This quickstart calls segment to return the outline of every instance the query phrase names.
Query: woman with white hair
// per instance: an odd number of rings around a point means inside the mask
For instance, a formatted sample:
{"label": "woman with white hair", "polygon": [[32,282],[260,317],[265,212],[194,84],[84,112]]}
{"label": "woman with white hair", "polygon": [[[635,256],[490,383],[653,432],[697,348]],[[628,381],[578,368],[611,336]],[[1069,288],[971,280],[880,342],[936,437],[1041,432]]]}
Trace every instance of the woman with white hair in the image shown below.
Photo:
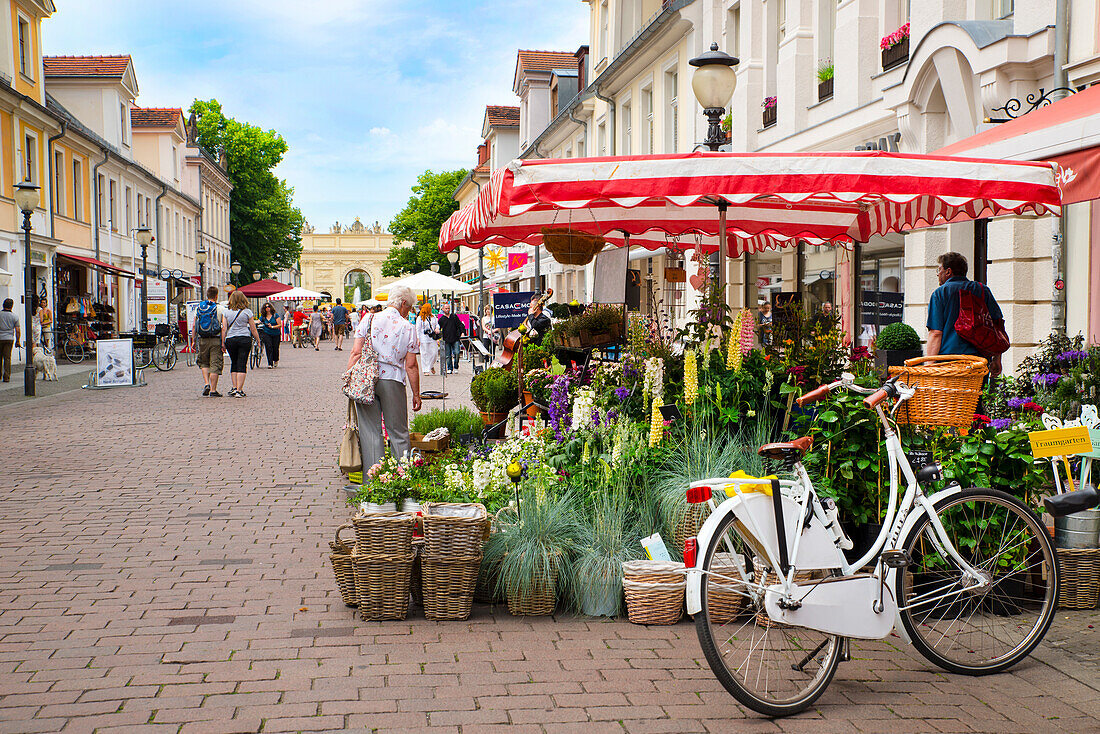
{"label": "woman with white hair", "polygon": [[349,370],[361,359],[365,338],[369,335],[378,359],[379,377],[375,387],[375,401],[368,405],[355,403],[364,469],[368,468],[383,458],[385,445],[382,430],[382,422],[384,418],[392,454],[400,458],[411,450],[409,435],[406,384],[411,388],[413,411],[419,411],[421,407],[420,388],[420,374],[418,365],[419,341],[414,325],[408,321],[408,316],[415,303],[415,297],[408,287],[396,286],[389,293],[386,308],[379,313],[364,316],[355,332],[355,338],[347,366]]}

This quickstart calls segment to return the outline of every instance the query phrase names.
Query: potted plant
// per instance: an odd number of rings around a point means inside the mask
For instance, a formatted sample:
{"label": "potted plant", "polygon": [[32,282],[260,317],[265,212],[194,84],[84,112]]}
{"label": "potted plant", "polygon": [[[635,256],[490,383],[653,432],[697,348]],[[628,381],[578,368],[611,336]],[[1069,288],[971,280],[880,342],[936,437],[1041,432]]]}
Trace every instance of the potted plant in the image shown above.
{"label": "potted plant", "polygon": [[414,482],[412,467],[406,462],[400,461],[388,454],[377,463],[365,470],[360,491],[349,501],[356,505],[364,512],[370,513],[385,512],[395,512],[403,500],[411,495]]}
{"label": "potted plant", "polygon": [[[426,412],[414,415],[410,428],[412,434],[427,435],[437,428],[446,427],[450,434],[450,441],[467,439],[472,435],[480,434],[483,424],[478,414],[465,407],[458,408],[443,410],[437,408]],[[445,450],[447,446],[437,446],[434,450]]]}
{"label": "potted plant", "polygon": [[519,616],[549,615],[554,612],[558,593],[567,590],[572,576],[572,557],[576,548],[578,531],[575,511],[576,497],[571,491],[556,496],[552,487],[526,488],[520,496],[518,518],[514,523],[503,524],[486,542],[483,565],[497,568],[497,591],[507,599],[510,613]]}
{"label": "potted plant", "polygon": [[550,391],[554,376],[547,369],[539,368],[528,371],[524,377],[524,404],[528,404],[533,402],[538,404],[527,409],[527,415],[536,419],[543,410],[543,406],[550,406]]}
{"label": "potted plant", "polygon": [[818,97],[819,101],[823,101],[832,97],[834,90],[833,82],[834,76],[834,66],[832,60],[824,60],[818,67],[816,73],[818,84]]}
{"label": "potted plant", "polygon": [[764,99],[762,103],[763,112],[762,115],[763,128],[767,128],[775,125],[777,121],[777,96],[769,96]]}
{"label": "potted plant", "polygon": [[904,63],[908,60],[909,52],[909,44],[910,24],[906,23],[898,29],[879,40],[882,57],[882,67],[884,71],[891,69]]}
{"label": "potted plant", "polygon": [[589,306],[582,312],[559,323],[555,329],[555,336],[560,346],[575,348],[584,348],[619,342],[622,336],[622,327],[623,313],[619,306],[594,304]]}
{"label": "potted plant", "polygon": [[507,417],[507,412],[518,403],[518,387],[515,374],[511,371],[503,368],[487,368],[477,375],[471,383],[471,398],[481,414],[483,425],[493,425],[502,421]]}
{"label": "potted plant", "polygon": [[578,612],[587,616],[615,616],[620,612],[622,599],[623,562],[641,559],[641,545],[630,531],[630,503],[622,486],[609,492],[601,492],[596,495],[590,514],[579,523],[577,554],[573,567],[574,606]]}
{"label": "potted plant", "polygon": [[885,371],[888,367],[904,365],[905,360],[922,356],[921,343],[919,337],[913,327],[901,322],[885,325],[879,333],[875,342],[875,365],[881,371]]}

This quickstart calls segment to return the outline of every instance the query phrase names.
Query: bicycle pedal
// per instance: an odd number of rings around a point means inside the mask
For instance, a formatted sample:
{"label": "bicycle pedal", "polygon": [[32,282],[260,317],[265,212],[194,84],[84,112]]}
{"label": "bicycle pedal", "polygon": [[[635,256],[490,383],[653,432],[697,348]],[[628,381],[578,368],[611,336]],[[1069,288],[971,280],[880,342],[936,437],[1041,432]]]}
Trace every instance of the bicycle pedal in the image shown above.
{"label": "bicycle pedal", "polygon": [[904,568],[910,565],[912,559],[907,551],[903,550],[891,550],[882,552],[881,559],[885,566],[889,568],[899,569]]}

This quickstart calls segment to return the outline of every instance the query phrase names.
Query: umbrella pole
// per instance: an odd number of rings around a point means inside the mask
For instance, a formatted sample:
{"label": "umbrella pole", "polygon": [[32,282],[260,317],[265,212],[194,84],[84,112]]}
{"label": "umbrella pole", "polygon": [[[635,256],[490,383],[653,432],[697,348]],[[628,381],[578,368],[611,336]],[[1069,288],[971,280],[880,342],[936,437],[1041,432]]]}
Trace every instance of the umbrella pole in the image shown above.
{"label": "umbrella pole", "polygon": [[727,272],[727,234],[726,230],[727,212],[728,203],[723,200],[718,203],[719,219],[718,246],[719,250],[718,267],[718,286],[721,298],[723,304],[727,303],[727,291],[726,286]]}

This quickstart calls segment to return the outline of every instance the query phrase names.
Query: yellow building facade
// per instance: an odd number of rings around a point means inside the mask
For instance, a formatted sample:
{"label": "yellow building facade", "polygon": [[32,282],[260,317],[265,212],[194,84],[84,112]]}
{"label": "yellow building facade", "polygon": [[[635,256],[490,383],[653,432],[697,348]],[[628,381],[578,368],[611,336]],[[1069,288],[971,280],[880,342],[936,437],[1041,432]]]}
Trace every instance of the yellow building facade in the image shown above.
{"label": "yellow building facade", "polygon": [[362,224],[358,218],[349,226],[336,221],[326,233],[318,232],[308,223],[303,227],[300,263],[303,287],[326,294],[330,299],[345,298],[344,285],[353,287],[361,274],[373,293],[380,286],[393,282],[396,278],[382,278],[381,267],[394,243],[392,234],[385,232],[379,221],[370,226]]}

